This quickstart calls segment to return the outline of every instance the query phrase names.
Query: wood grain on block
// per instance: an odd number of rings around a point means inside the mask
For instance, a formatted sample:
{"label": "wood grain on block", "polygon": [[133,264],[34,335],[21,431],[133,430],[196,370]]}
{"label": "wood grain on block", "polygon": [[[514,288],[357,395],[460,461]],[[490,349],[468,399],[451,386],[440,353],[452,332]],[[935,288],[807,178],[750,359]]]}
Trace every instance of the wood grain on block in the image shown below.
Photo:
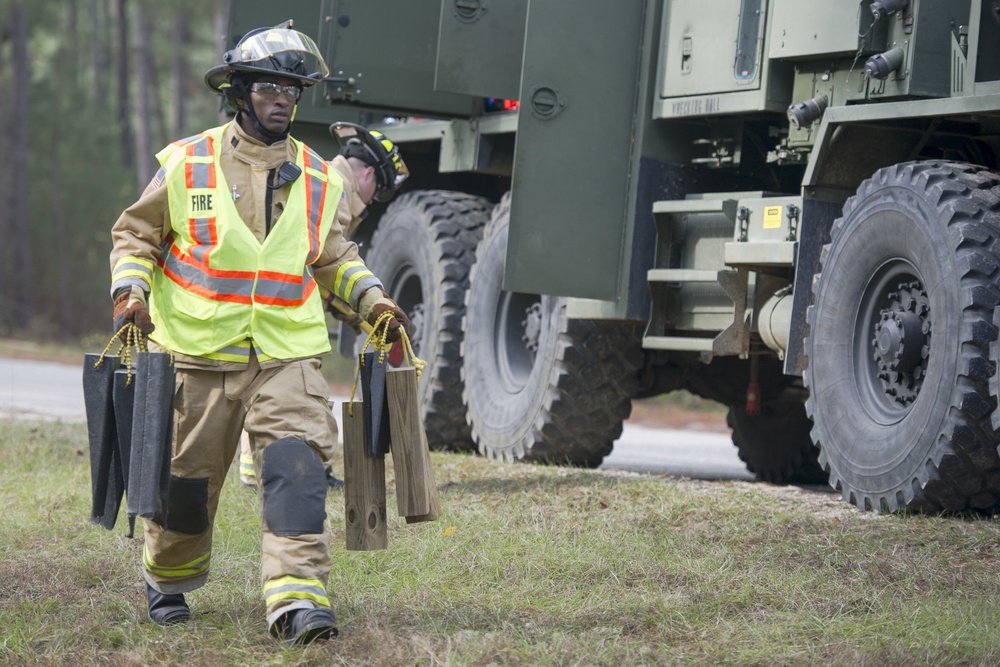
{"label": "wood grain on block", "polygon": [[364,420],[361,402],[343,404],[343,418],[346,543],[347,550],[359,551],[387,549],[385,464],[383,456],[368,456],[364,432]]}
{"label": "wood grain on block", "polygon": [[416,372],[411,368],[388,371],[386,375],[391,439],[391,450],[395,475],[395,486],[399,516],[406,517],[408,523],[435,520],[440,513],[437,493],[426,435],[420,414]]}

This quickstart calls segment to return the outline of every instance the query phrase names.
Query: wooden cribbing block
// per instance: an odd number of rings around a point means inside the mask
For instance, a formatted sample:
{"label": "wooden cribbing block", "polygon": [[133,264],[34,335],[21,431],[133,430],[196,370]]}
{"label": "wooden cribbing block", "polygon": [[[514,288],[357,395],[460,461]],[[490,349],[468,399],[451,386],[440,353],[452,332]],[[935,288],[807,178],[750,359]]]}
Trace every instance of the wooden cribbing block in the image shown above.
{"label": "wooden cribbing block", "polygon": [[438,498],[426,435],[420,414],[417,379],[414,368],[387,371],[386,379],[389,414],[391,450],[395,475],[395,487],[399,515],[405,517],[408,523],[436,520],[440,513]]}
{"label": "wooden cribbing block", "polygon": [[385,464],[383,456],[368,456],[365,439],[362,402],[345,402],[343,406],[345,504],[346,550],[359,551],[387,549]]}

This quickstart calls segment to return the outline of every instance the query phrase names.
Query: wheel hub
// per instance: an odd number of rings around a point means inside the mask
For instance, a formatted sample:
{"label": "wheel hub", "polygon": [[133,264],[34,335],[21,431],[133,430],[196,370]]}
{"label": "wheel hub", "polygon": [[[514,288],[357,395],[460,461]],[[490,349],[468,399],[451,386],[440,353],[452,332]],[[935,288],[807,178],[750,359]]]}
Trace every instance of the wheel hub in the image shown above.
{"label": "wheel hub", "polygon": [[880,310],[880,319],[874,324],[874,337],[871,342],[874,360],[878,368],[877,375],[887,396],[900,405],[908,405],[916,399],[923,381],[930,349],[930,332],[931,328],[929,302],[927,295],[919,281],[900,283],[896,291],[886,294],[886,306]]}
{"label": "wheel hub", "polygon": [[526,319],[521,322],[524,332],[522,336],[522,341],[527,349],[534,353],[538,352],[541,331],[542,317],[541,304],[537,302],[526,309]]}

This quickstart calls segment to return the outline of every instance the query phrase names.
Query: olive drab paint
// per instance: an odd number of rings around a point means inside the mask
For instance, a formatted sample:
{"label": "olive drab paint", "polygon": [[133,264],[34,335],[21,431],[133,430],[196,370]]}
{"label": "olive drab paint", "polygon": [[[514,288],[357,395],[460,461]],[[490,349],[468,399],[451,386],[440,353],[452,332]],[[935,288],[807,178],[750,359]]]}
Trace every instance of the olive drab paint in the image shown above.
{"label": "olive drab paint", "polygon": [[[876,175],[884,181],[872,197],[884,196],[883,218],[905,217],[926,228],[935,222],[896,196],[910,168],[930,179],[953,173],[956,188],[982,179],[989,193],[1000,147],[993,130],[1000,115],[1000,31],[991,0],[943,3],[926,0],[711,0],[637,0],[606,2],[440,0],[435,12],[408,0],[378,3],[294,3],[296,27],[316,33],[332,72],[354,82],[319,85],[301,99],[296,125],[313,145],[334,120],[369,123],[397,144],[414,176],[407,189],[460,192],[498,205],[494,217],[482,242],[464,241],[490,259],[489,277],[461,262],[449,265],[467,299],[455,307],[465,328],[450,324],[447,315],[424,309],[426,330],[493,359],[452,357],[442,362],[441,375],[459,375],[465,414],[441,415],[491,456],[534,459],[549,451],[580,465],[595,465],[610,451],[631,397],[686,389],[727,405],[740,454],[761,478],[775,481],[836,479],[847,501],[877,510],[945,506],[938,478],[976,480],[955,491],[954,506],[1000,506],[1000,487],[985,472],[1000,467],[991,428],[977,428],[959,470],[942,473],[935,441],[951,442],[955,425],[946,419],[884,442],[904,460],[932,461],[928,470],[907,469],[883,489],[867,489],[879,476],[857,459],[849,475],[826,455],[844,447],[826,425],[839,414],[886,423],[927,416],[920,397],[959,391],[957,363],[939,354],[961,322],[939,320],[966,283],[931,289],[922,274],[954,277],[956,272],[923,265],[941,247],[887,259],[913,265],[913,275],[879,287],[879,266],[850,267],[874,278],[858,287],[857,312],[822,314],[823,251],[855,226],[840,222],[852,197],[868,196]],[[809,322],[857,321],[841,348],[851,350],[857,405],[820,409],[809,359],[818,335]],[[469,379],[499,369],[516,413],[488,424]],[[264,0],[242,0],[231,7],[229,36],[279,18]],[[593,403],[616,409],[574,411],[592,392],[573,392],[591,377],[632,377]],[[390,205],[358,230],[365,237],[407,213]],[[573,322],[594,322],[613,342],[601,347],[576,332]],[[992,369],[999,353],[983,338],[974,340],[976,363]],[[1000,391],[995,374],[977,385],[976,401],[991,405]],[[759,387],[760,415],[748,410],[747,387]],[[896,249],[936,235],[900,234]],[[503,250],[489,249],[490,233],[506,234]],[[584,432],[565,426],[585,417],[596,421]],[[442,285],[423,285],[422,308]],[[906,197],[928,200],[934,189]],[[992,276],[985,292],[1000,291]]]}

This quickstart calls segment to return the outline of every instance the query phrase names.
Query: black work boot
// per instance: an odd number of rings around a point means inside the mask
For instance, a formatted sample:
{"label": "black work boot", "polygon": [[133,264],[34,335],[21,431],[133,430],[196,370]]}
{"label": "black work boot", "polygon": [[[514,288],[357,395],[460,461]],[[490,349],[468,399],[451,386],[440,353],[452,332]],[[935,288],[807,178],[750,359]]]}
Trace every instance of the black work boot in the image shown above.
{"label": "black work boot", "polygon": [[182,594],[172,595],[160,593],[146,582],[146,593],[148,609],[148,614],[151,620],[160,625],[164,626],[187,622],[190,618],[190,610]]}
{"label": "black work boot", "polygon": [[326,640],[338,635],[335,618],[331,610],[327,608],[318,607],[310,609],[296,609],[288,612],[278,619],[272,631],[285,644],[307,644],[320,640]]}
{"label": "black work boot", "polygon": [[343,489],[345,484],[344,481],[334,476],[332,470],[332,466],[325,469],[326,475],[326,479],[327,483],[330,488],[338,490]]}

